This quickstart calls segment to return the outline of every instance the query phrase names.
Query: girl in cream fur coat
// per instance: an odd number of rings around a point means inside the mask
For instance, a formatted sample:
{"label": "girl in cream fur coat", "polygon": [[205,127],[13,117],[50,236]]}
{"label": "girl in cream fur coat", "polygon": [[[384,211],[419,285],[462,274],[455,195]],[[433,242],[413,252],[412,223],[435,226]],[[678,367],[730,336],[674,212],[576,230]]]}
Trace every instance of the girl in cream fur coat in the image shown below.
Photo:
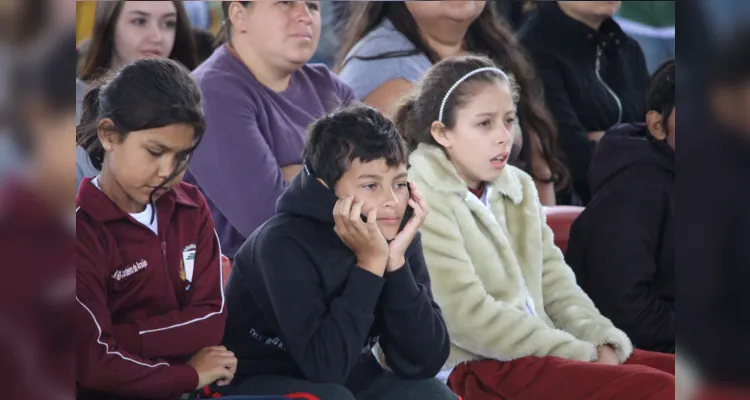
{"label": "girl in cream fur coat", "polygon": [[466,400],[493,399],[610,399],[620,395],[629,399],[674,398],[674,356],[634,350],[628,337],[601,314],[578,285],[560,250],[555,246],[531,176],[507,164],[512,144],[512,129],[515,118],[515,88],[513,80],[484,57],[467,56],[446,59],[432,67],[412,96],[403,103],[395,118],[398,129],[413,149],[410,159],[410,178],[418,184],[432,210],[422,228],[422,239],[434,295],[441,308],[451,336],[451,353],[446,368],[454,368],[448,381],[452,389]]}

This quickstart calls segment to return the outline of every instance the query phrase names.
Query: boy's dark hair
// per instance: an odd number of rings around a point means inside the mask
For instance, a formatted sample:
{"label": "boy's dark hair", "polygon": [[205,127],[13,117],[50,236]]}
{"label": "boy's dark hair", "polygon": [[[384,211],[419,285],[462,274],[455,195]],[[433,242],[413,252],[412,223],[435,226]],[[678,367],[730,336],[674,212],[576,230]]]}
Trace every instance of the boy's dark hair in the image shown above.
{"label": "boy's dark hair", "polygon": [[[216,39],[215,45],[217,46],[221,44],[224,44],[229,42],[231,38],[231,22],[229,16],[229,8],[233,1],[222,1],[221,5],[223,13],[223,21],[221,26],[217,34]],[[238,1],[242,6],[246,8],[250,5],[251,1]]]}
{"label": "boy's dark hair", "polygon": [[397,132],[392,122],[375,109],[362,104],[358,104],[340,109],[317,120],[310,126],[303,154],[306,166],[333,189],[353,161],[357,159],[364,163],[383,158],[390,168],[408,163],[408,152],[405,142]]}
{"label": "boy's dark hair", "polygon": [[[436,64],[426,73],[418,87],[408,96],[403,99],[394,117],[394,122],[399,132],[405,139],[410,149],[414,150],[420,143],[424,143],[441,147],[435,140],[431,133],[431,127],[434,121],[438,120],[441,103],[447,92],[457,81],[470,72],[480,68],[498,68],[489,58],[482,56],[461,56],[446,59]],[[449,130],[455,126],[457,109],[463,106],[471,96],[471,86],[480,82],[489,83],[506,80],[503,76],[493,71],[487,71],[473,75],[457,86],[446,100],[442,122]],[[509,83],[515,101],[517,101],[517,88],[512,76],[508,75]]]}
{"label": "boy's dark hair", "polygon": [[81,121],[76,130],[77,144],[83,147],[87,152],[92,164],[97,170],[101,170],[105,152],[102,144],[98,137],[99,122],[108,117],[115,124],[110,130],[118,135],[120,142],[124,141],[131,132],[163,127],[175,124],[186,124],[194,128],[195,145],[181,154],[182,164],[176,165],[173,172],[154,192],[175,178],[186,168],[189,156],[199,144],[205,130],[205,122],[201,107],[201,94],[196,82],[184,66],[173,60],[152,58],[139,60],[124,67],[115,75],[97,83],[86,94],[83,101]]}
{"label": "boy's dark hair", "polygon": [[675,59],[670,59],[661,65],[653,74],[646,92],[646,112],[655,111],[662,115],[665,124],[675,106],[675,96],[676,80]]}
{"label": "boy's dark hair", "polygon": [[198,59],[198,63],[200,64],[210,57],[215,49],[214,45],[216,41],[214,34],[207,30],[196,28],[192,29],[194,37]]}

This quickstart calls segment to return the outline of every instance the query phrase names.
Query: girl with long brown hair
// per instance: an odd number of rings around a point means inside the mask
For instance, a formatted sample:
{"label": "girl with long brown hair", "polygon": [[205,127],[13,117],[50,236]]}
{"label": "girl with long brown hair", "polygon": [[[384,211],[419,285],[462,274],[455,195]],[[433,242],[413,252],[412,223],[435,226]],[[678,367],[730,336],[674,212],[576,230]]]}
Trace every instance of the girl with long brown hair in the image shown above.
{"label": "girl with long brown hair", "polygon": [[190,70],[194,69],[198,64],[195,46],[188,17],[181,1],[158,2],[146,1],[116,1],[114,2],[99,2],[97,6],[94,26],[89,47],[79,75],[84,82],[90,82],[98,79],[109,72],[142,58],[163,57],[177,61]]}

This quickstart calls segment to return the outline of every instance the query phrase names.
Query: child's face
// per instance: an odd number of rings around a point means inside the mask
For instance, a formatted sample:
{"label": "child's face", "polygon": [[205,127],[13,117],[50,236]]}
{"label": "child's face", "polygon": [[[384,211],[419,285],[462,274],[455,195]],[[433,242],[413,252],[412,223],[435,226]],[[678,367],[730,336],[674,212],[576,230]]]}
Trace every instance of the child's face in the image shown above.
{"label": "child's face", "polygon": [[377,223],[386,240],[392,240],[398,233],[398,229],[406,210],[409,198],[406,165],[401,165],[395,168],[389,167],[383,159],[374,160],[365,164],[356,158],[351,164],[336,185],[335,194],[340,198],[350,195],[354,196],[356,201],[363,201],[362,214],[367,215],[373,208],[377,208]]}
{"label": "child's face", "polygon": [[[111,135],[99,134],[105,149],[112,147],[107,152],[104,166],[127,195],[136,213],[149,203],[149,199],[154,188],[162,184],[173,172],[176,166],[183,165],[187,161],[182,153],[194,146],[194,128],[186,124],[175,124],[164,127],[132,132],[119,144],[116,134]],[[153,195],[153,200],[157,199],[177,184],[184,175],[183,171]]]}
{"label": "child's face", "polygon": [[456,110],[456,124],[451,130],[433,131],[433,136],[446,150],[451,161],[469,187],[476,188],[483,182],[493,181],[500,174],[507,164],[514,139],[515,108],[509,83],[499,80],[492,83],[478,83],[468,88],[473,94],[465,105]]}

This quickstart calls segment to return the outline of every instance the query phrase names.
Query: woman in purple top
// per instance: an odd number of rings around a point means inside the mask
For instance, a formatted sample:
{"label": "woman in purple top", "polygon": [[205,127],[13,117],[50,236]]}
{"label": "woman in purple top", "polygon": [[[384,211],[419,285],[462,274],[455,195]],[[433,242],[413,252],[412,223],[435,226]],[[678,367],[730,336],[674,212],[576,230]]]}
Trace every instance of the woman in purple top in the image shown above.
{"label": "woman in purple top", "polygon": [[186,179],[202,189],[211,209],[224,254],[231,259],[247,237],[273,215],[276,201],[291,180],[301,168],[301,156],[306,128],[313,120],[355,99],[353,92],[323,65],[306,65],[315,51],[321,32],[320,2],[243,2],[223,2],[224,22],[218,38],[225,43],[193,73],[203,93],[203,106],[207,127],[206,133],[198,150],[193,155]]}

